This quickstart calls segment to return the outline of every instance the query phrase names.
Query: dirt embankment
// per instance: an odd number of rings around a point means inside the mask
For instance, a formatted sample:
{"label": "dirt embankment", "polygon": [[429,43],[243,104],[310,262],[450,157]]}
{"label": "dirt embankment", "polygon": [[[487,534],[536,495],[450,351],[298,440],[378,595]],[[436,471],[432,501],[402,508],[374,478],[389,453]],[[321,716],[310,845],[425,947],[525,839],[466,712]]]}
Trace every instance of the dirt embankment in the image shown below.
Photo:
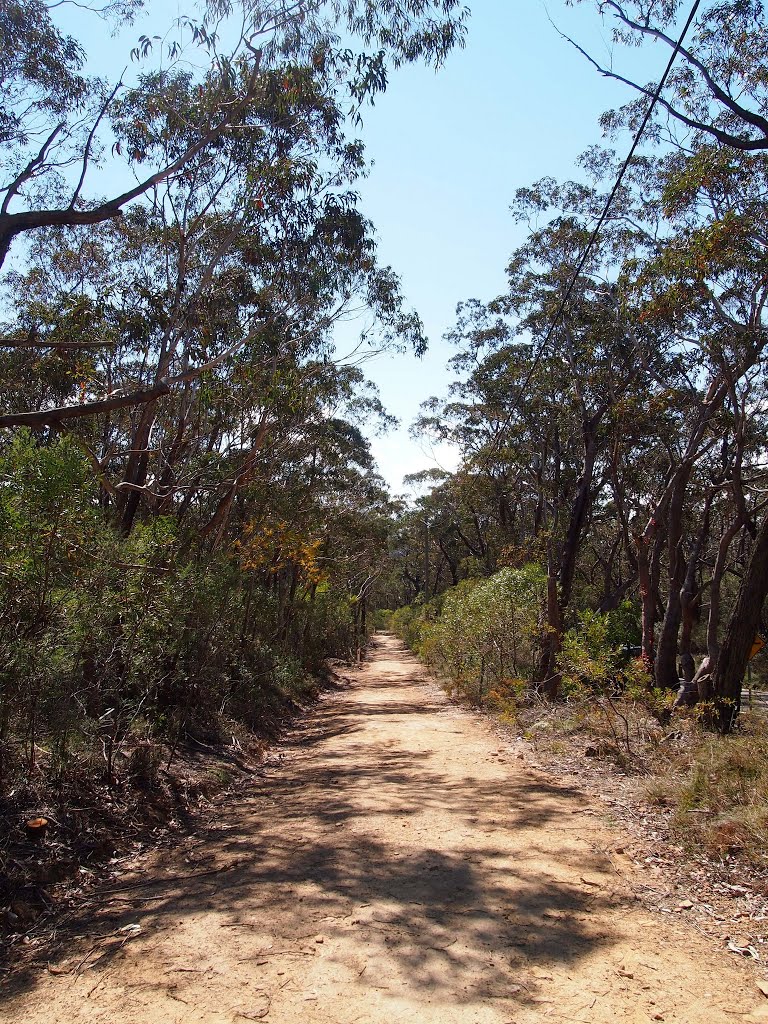
{"label": "dirt embankment", "polygon": [[4,994],[0,1017],[25,1024],[119,1020],[125,1024],[237,1021],[436,1024],[531,1024],[535,1021],[646,1022],[768,1021],[768,1001],[759,994],[750,967],[719,951],[682,920],[649,913],[633,897],[630,861],[619,853],[623,839],[600,822],[584,793],[525,769],[512,745],[502,745],[479,718],[451,705],[394,637],[379,635],[370,662],[347,675],[310,718],[289,736],[268,772],[221,806],[217,821],[204,838],[190,838],[176,850],[152,854],[108,891],[95,895],[61,937],[64,951],[56,962],[25,971]]}

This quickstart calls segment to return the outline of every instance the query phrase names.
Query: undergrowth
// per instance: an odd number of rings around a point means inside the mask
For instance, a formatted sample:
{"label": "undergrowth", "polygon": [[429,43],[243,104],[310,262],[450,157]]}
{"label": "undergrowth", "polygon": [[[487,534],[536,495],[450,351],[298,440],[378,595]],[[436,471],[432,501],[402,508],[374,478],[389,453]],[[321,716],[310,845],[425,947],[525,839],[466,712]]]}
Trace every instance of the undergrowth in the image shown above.
{"label": "undergrowth", "polygon": [[639,794],[643,801],[666,812],[672,839],[693,853],[704,853],[715,860],[736,858],[757,868],[768,867],[768,722],[758,714],[742,713],[738,733],[725,737],[706,732],[695,714],[680,711],[672,715],[660,714],[658,706],[632,698],[617,700],[605,698],[567,702],[558,706],[531,704],[518,708],[514,718],[507,711],[506,720],[531,743],[540,757],[566,758],[575,769],[585,759],[608,765],[626,775],[640,778]]}
{"label": "undergrowth", "polygon": [[427,603],[401,608],[390,616],[389,626],[416,652],[452,696],[492,714],[534,746],[539,758],[550,758],[578,772],[586,763],[609,765],[617,772],[641,780],[642,799],[663,810],[675,842],[712,858],[736,858],[760,868],[768,867],[768,717],[745,710],[731,736],[715,736],[704,727],[705,710],[673,710],[674,692],[653,688],[640,660],[629,658],[627,651],[638,641],[637,610],[627,602],[612,613],[582,612],[563,636],[557,668],[560,680],[558,701],[545,700],[533,680],[542,628],[540,615],[542,580],[534,565],[503,571],[487,580],[467,580]]}

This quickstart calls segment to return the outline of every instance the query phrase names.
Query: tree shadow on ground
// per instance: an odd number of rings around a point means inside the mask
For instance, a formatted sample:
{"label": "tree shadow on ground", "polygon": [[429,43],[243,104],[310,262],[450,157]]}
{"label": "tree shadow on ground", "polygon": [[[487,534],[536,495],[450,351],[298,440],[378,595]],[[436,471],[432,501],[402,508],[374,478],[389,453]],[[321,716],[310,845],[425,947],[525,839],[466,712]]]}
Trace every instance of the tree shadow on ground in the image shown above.
{"label": "tree shadow on ground", "polygon": [[[318,715],[285,738],[285,762],[221,808],[220,821],[195,848],[194,856],[174,855],[152,875],[88,897],[84,907],[59,930],[57,947],[46,951],[47,960],[72,952],[73,936],[88,933],[84,943],[98,947],[97,974],[125,952],[120,929],[138,923],[145,935],[172,934],[191,916],[210,911],[222,936],[218,954],[225,956],[235,933],[259,927],[279,944],[300,949],[321,929],[340,939],[351,934],[360,955],[377,964],[378,979],[395,986],[408,984],[457,1004],[488,998],[530,1000],[537,987],[530,965],[573,964],[616,942],[619,930],[605,931],[605,914],[621,905],[605,861],[572,832],[575,813],[586,807],[582,793],[517,773],[502,781],[480,772],[449,773],[430,750],[412,750],[377,735],[369,724],[384,715],[401,717],[417,728],[446,706],[428,699],[355,700],[342,689],[321,705]],[[41,968],[33,965],[13,978],[13,992],[34,988]],[[242,961],[234,957],[230,970],[236,974]],[[443,832],[434,832],[436,820],[444,822]],[[370,980],[360,977],[361,991]]]}

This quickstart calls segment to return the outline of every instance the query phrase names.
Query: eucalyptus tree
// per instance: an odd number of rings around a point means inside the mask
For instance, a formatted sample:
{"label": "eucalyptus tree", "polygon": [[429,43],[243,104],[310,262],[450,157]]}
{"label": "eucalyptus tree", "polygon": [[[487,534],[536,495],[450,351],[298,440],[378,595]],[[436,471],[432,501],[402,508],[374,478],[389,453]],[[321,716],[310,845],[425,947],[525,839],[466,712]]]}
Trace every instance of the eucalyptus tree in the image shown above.
{"label": "eucalyptus tree", "polygon": [[[667,149],[658,156],[647,155],[634,161],[612,208],[612,231],[626,242],[625,252],[616,249],[613,258],[619,277],[624,328],[633,339],[642,385],[630,406],[621,403],[623,440],[616,438],[611,476],[614,503],[630,564],[637,572],[642,609],[644,661],[660,686],[678,686],[677,655],[683,655],[685,675],[693,674],[690,642],[696,589],[711,588],[709,643],[714,658],[720,611],[719,592],[731,542],[751,524],[761,466],[762,409],[755,399],[764,375],[765,301],[764,261],[765,158],[714,147],[700,141],[691,151]],[[728,519],[732,507],[734,516],[723,526],[712,578],[695,589],[693,579],[707,560],[711,514]],[[582,161],[597,183],[614,178],[616,168],[608,154],[594,148]],[[525,192],[527,204],[537,208],[546,189]],[[583,200],[572,186],[565,197],[583,211]],[[677,647],[682,625],[682,648]]]}
{"label": "eucalyptus tree", "polygon": [[[721,505],[716,546],[711,558],[706,655],[698,671],[702,696],[710,696],[709,673],[715,668],[714,694],[723,707],[737,703],[747,655],[733,658],[733,638],[753,629],[747,602],[738,601],[728,628],[728,669],[716,669],[720,650],[721,592],[733,543],[741,537],[736,563],[745,559],[745,535],[756,535],[764,430],[759,394],[763,378],[765,282],[759,268],[764,262],[765,170],[763,153],[768,147],[768,97],[765,72],[768,51],[764,4],[758,0],[728,0],[700,8],[688,41],[680,50],[667,88],[658,101],[651,140],[661,145],[662,156],[652,163],[660,175],[651,191],[661,200],[668,238],[649,264],[645,284],[655,291],[649,314],[675,325],[688,367],[690,398],[697,387],[702,388],[682,431],[687,444],[677,452],[679,464],[661,498],[662,517],[651,515],[641,539],[651,539],[661,519],[666,519],[670,586],[655,664],[657,680],[668,686],[676,683],[675,657],[680,620],[690,608],[696,564],[702,560],[703,534],[689,544],[690,556],[686,565],[681,517],[684,494],[695,462],[711,463],[699,506],[700,522],[707,526],[714,507]],[[677,26],[689,8],[677,0],[659,3],[648,0],[599,0],[595,7],[614,23],[614,42],[620,46],[654,42],[669,52],[676,46]],[[635,100],[602,118],[608,133],[638,125],[656,88],[632,80],[590,58],[603,74],[626,83],[639,94]],[[691,676],[690,624],[683,623],[682,650],[685,674]],[[741,630],[740,616],[751,623]],[[720,725],[731,719],[723,712]]]}
{"label": "eucalyptus tree", "polygon": [[[696,17],[690,35],[677,52],[676,62],[663,95],[658,98],[654,125],[656,137],[688,149],[710,143],[749,153],[768,150],[768,95],[765,72],[768,53],[768,31],[763,0],[720,0],[703,5]],[[678,43],[678,29],[691,9],[690,0],[566,0],[566,5],[589,2],[612,27],[615,46],[635,47],[642,44],[657,44],[665,56],[671,56]],[[602,126],[610,132],[624,126],[634,129],[644,116],[657,85],[635,81],[619,71],[620,61],[614,56],[607,64],[578,47],[601,74],[631,87],[639,96],[619,110],[603,114]]]}
{"label": "eucalyptus tree", "polygon": [[[216,149],[264,99],[276,73],[286,95],[298,86],[296,68],[312,69],[322,74],[328,88],[342,91],[354,113],[364,101],[386,87],[388,67],[424,58],[439,64],[454,45],[461,42],[466,14],[457,0],[316,0],[207,0],[153,36],[141,35],[133,47],[128,39],[129,26],[142,6],[141,0],[119,0],[91,13],[112,22],[126,46],[126,65],[132,59],[143,69],[132,87],[143,95],[147,112],[185,123],[171,154],[139,116],[127,125],[114,115],[128,86],[125,73],[97,78],[88,74],[86,64],[93,55],[57,21],[62,6],[39,0],[13,0],[0,11],[0,43],[4,57],[0,71],[3,99],[0,109],[0,145],[6,169],[0,206],[0,266],[16,239],[40,228],[98,224],[121,216],[124,208],[185,171],[189,162],[201,157],[216,162]],[[99,184],[105,164],[124,173],[126,188],[105,197]],[[191,87],[178,106],[174,84],[185,74]],[[340,32],[359,43],[358,53],[340,43]]]}
{"label": "eucalyptus tree", "polygon": [[[639,538],[639,549],[646,550],[654,544],[661,526],[665,529],[669,586],[655,664],[656,679],[661,685],[674,686],[677,681],[676,654],[684,595],[690,592],[684,548],[688,542],[685,525],[686,509],[698,508],[699,521],[705,521],[716,494],[725,487],[730,493],[735,513],[732,525],[725,528],[714,585],[709,646],[714,657],[720,608],[718,591],[729,544],[743,528],[754,529],[750,505],[761,462],[762,412],[754,397],[764,375],[766,285],[762,269],[764,262],[765,159],[702,145],[691,153],[669,153],[652,163],[665,218],[665,234],[655,237],[642,261],[627,266],[642,322],[658,332],[667,356],[668,369],[663,376],[655,375],[653,385],[659,396],[667,395],[679,409],[664,483],[651,504],[651,513]],[[691,482],[699,467],[709,465],[709,482],[704,482],[700,500],[691,491]]]}
{"label": "eucalyptus tree", "polygon": [[[126,532],[143,500],[159,501],[178,482],[173,462],[189,448],[189,417],[204,389],[194,383],[206,378],[221,382],[245,361],[260,366],[321,351],[335,318],[351,302],[373,305],[388,337],[423,346],[418,319],[402,311],[394,274],[376,266],[369,225],[357,209],[354,182],[364,169],[362,145],[350,135],[364,103],[386,87],[388,68],[419,59],[439,63],[462,38],[466,13],[455,0],[299,2],[284,0],[202,4],[196,18],[178,18],[166,38],[142,36],[131,54],[140,68],[133,81],[92,79],[84,73],[88,53],[56,23],[57,10],[35,0],[23,0],[4,8],[0,25],[10,59],[3,64],[5,134],[0,140],[9,170],[0,217],[0,256],[22,235],[28,240],[6,281],[8,314],[0,340],[8,370],[27,385],[10,395],[0,426],[69,429],[79,420],[99,416],[98,443],[87,451]],[[238,478],[244,483],[266,424],[263,407],[247,428]],[[111,176],[133,176],[134,184],[106,200],[98,191],[101,171],[108,166]],[[126,35],[138,5],[127,3],[104,8]],[[158,407],[173,409],[158,432]],[[162,447],[163,471],[149,465]]]}
{"label": "eucalyptus tree", "polygon": [[[532,231],[527,242],[513,255],[508,266],[509,290],[486,307],[475,303],[465,307],[455,337],[464,346],[463,366],[474,363],[466,383],[454,387],[456,399],[434,409],[423,425],[461,443],[465,471],[504,481],[501,519],[508,549],[517,548],[517,559],[541,560],[547,568],[547,600],[538,679],[550,693],[556,693],[560,682],[556,666],[560,640],[571,605],[583,542],[595,503],[607,483],[612,419],[640,389],[642,364],[637,352],[637,333],[630,329],[616,286],[607,275],[614,245],[627,244],[617,236],[607,237],[600,253],[579,277],[555,330],[551,330],[589,233],[583,222],[572,216],[555,215],[545,226]],[[567,197],[550,181],[519,194],[517,208],[521,219],[534,210],[550,212]],[[596,196],[584,189],[578,197],[583,208],[596,204]]]}
{"label": "eucalyptus tree", "polygon": [[[20,169],[6,196],[8,210],[46,195],[64,194],[69,186],[67,165],[81,158],[79,179],[60,218],[26,216],[12,223],[32,232],[29,263],[6,277],[9,315],[0,342],[8,375],[29,385],[5,392],[8,409],[0,425],[74,430],[102,483],[104,504],[128,533],[141,506],[166,509],[177,495],[184,510],[208,488],[221,492],[203,534],[219,539],[237,490],[248,482],[267,431],[277,423],[268,402],[274,374],[329,352],[330,329],[351,305],[368,305],[379,318],[381,342],[424,346],[419,319],[403,310],[395,274],[377,265],[370,226],[357,208],[354,181],[364,170],[363,146],[347,132],[363,102],[385,87],[388,66],[422,58],[439,61],[460,38],[465,14],[453,0],[411,3],[285,3],[277,1],[245,5],[232,43],[233,5],[207,6],[199,23],[182,18],[169,42],[143,38],[135,56],[150,65],[130,88],[118,82],[94,115],[87,110],[102,85],[79,77],[86,54],[56,28],[51,12],[41,6],[19,4],[15,21],[27,26],[36,17],[74,77],[65,96],[47,72],[27,80],[26,64],[9,67],[10,102],[21,127],[6,141]],[[83,199],[99,151],[101,162],[127,162],[140,184],[117,200]],[[78,112],[79,121],[58,121],[55,133],[34,152],[37,135],[22,125],[25,97],[39,119]],[[360,44],[360,53],[341,47],[329,19],[336,17]],[[228,454],[211,475],[212,457],[223,444]],[[97,141],[108,128],[116,140],[109,152]],[[190,47],[205,58],[201,70],[189,64]],[[111,12],[125,22],[132,10],[120,6]]]}
{"label": "eucalyptus tree", "polygon": [[[333,368],[315,359],[329,354],[329,328],[354,298],[375,308],[380,320],[402,334],[402,342],[422,343],[417,319],[402,314],[396,280],[389,271],[377,267],[367,226],[346,196],[322,197],[322,183],[311,189],[283,185],[282,207],[268,214],[239,191],[214,210],[196,181],[190,194],[173,191],[159,210],[132,213],[116,227],[105,227],[84,251],[75,244],[63,255],[57,239],[18,283],[14,334],[41,333],[41,320],[51,323],[51,340],[70,337],[85,312],[112,343],[82,352],[79,348],[51,351],[47,363],[62,363],[71,370],[70,391],[57,413],[19,414],[20,423],[66,422],[69,414],[90,411],[88,425],[75,430],[103,485],[106,504],[128,532],[140,503],[167,507],[169,499],[184,492],[187,507],[196,489],[220,485],[223,466],[244,485],[268,426],[275,424],[270,395],[276,396],[281,376]],[[40,363],[36,352],[14,350],[5,364],[12,372]],[[126,406],[94,396],[115,391],[142,396],[141,404]],[[225,489],[212,531],[219,528],[235,490]],[[181,225],[165,213],[180,206],[191,216]],[[228,459],[212,472],[211,458],[225,445]],[[209,207],[197,220],[190,214],[198,204]],[[25,402],[25,394],[8,394],[9,401]],[[74,308],[78,318],[58,315]],[[42,273],[45,263],[58,273]]]}
{"label": "eucalyptus tree", "polygon": [[[303,645],[303,632],[295,624],[307,621],[307,599],[316,611],[316,603],[331,588],[351,603],[359,629],[365,632],[365,609],[378,577],[392,517],[389,494],[375,473],[368,440],[361,433],[359,423],[389,420],[374,392],[360,396],[361,373],[357,367],[337,368],[327,364],[307,372],[281,375],[282,396],[280,426],[265,443],[247,485],[239,490],[226,535],[235,542],[243,568],[276,597],[278,632],[284,644],[290,640],[299,651]],[[249,601],[249,615],[255,614]]]}

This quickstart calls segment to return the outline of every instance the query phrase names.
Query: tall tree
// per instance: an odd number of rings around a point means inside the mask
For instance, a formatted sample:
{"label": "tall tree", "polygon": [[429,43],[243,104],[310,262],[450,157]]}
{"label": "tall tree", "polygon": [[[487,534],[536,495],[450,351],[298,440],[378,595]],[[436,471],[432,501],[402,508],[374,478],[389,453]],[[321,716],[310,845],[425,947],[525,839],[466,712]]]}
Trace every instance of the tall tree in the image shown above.
{"label": "tall tree", "polygon": [[[390,0],[385,5],[368,0],[333,0],[306,3],[293,0],[253,0],[201,3],[192,16],[180,16],[169,36],[141,36],[130,55],[145,68],[132,90],[140,92],[147,112],[184,125],[185,133],[176,132],[172,148],[138,116],[127,123],[115,114],[127,86],[122,79],[92,79],[84,74],[87,55],[81,43],[58,28],[52,6],[41,0],[13,0],[0,11],[0,42],[9,56],[0,69],[3,99],[0,109],[0,147],[7,170],[0,206],[0,267],[17,237],[40,228],[97,224],[120,217],[126,206],[184,172],[189,162],[202,158],[216,163],[219,143],[262,105],[276,73],[286,95],[300,87],[290,67],[308,67],[322,73],[329,88],[339,81],[353,108],[386,87],[387,67],[422,58],[439,63],[462,36],[466,13],[456,0]],[[123,191],[105,198],[91,182],[106,159],[135,178]],[[141,3],[125,0],[93,13],[126,28]],[[363,45],[357,54],[340,44],[340,28]],[[173,85],[184,76],[190,85],[180,100]]]}

